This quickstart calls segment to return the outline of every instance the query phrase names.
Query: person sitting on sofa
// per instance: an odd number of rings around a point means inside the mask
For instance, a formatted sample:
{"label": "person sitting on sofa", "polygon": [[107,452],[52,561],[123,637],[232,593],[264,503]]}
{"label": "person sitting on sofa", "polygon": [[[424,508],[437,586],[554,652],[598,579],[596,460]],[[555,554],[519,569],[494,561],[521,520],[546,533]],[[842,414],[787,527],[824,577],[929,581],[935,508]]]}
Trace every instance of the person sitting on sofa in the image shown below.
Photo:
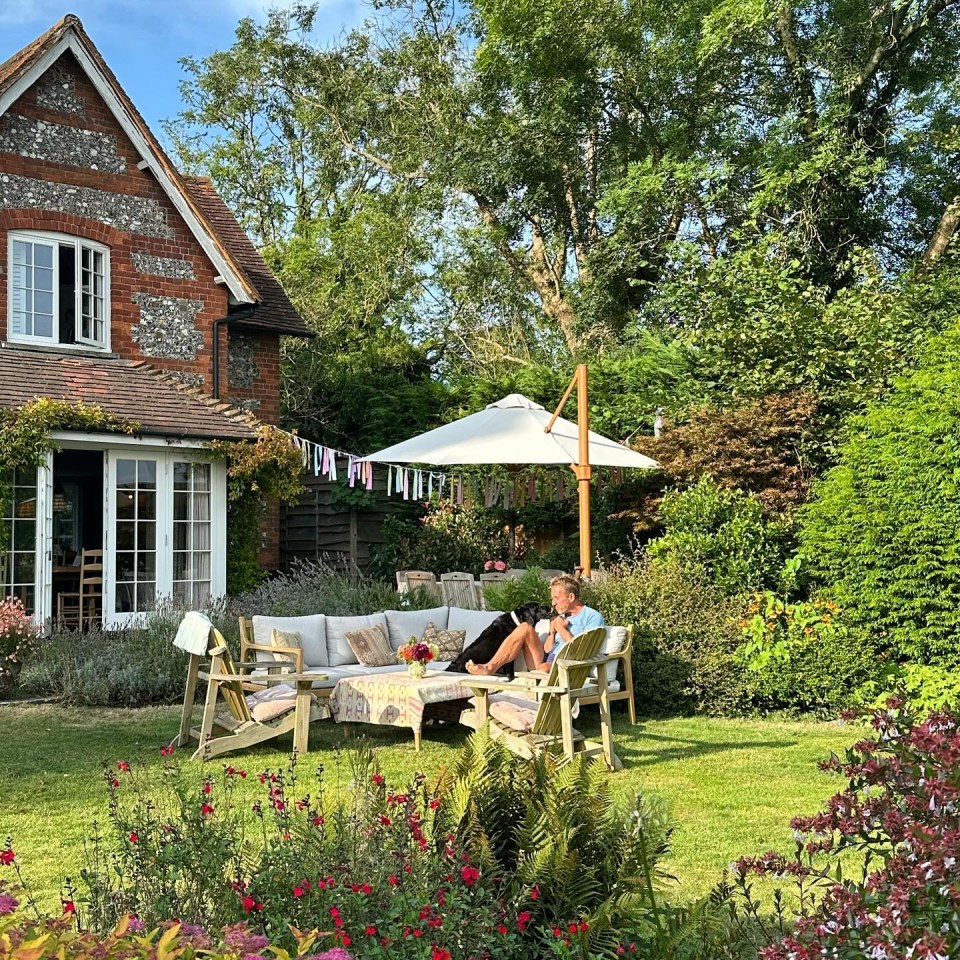
{"label": "person sitting on sofa", "polygon": [[565,644],[584,631],[600,626],[605,626],[604,618],[600,612],[583,604],[580,598],[580,581],[573,576],[565,575],[554,578],[551,582],[551,601],[556,614],[550,621],[549,633],[545,641],[541,642],[533,626],[522,622],[506,637],[493,657],[486,663],[478,664],[468,660],[466,667],[468,672],[475,675],[493,675],[506,664],[513,662],[522,650],[528,668],[549,672],[554,659]]}

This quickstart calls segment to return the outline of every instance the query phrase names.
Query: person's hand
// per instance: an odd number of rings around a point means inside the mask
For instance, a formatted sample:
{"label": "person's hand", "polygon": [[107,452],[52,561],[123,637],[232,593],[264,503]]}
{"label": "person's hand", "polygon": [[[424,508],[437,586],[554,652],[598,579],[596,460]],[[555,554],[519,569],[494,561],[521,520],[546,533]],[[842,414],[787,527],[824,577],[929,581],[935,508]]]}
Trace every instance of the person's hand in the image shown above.
{"label": "person's hand", "polygon": [[558,629],[567,627],[567,620],[562,616],[556,616],[550,622],[550,631],[555,634]]}

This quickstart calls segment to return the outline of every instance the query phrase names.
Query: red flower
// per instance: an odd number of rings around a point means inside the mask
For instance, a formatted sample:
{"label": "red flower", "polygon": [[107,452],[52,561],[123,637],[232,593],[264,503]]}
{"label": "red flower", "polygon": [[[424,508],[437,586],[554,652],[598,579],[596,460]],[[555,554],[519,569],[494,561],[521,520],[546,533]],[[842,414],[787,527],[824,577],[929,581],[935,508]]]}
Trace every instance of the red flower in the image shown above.
{"label": "red flower", "polygon": [[372,893],[372,888],[369,883],[363,882],[360,887],[361,893],[368,894]]}
{"label": "red flower", "polygon": [[134,831],[129,834],[129,840],[131,844],[137,844],[139,839],[137,832]]}
{"label": "red flower", "polygon": [[293,894],[295,898],[302,897],[305,891],[303,887],[299,885],[295,885],[293,889]]}
{"label": "red flower", "polygon": [[507,935],[507,927],[501,923],[497,928],[498,932],[502,935]]}
{"label": "red flower", "polygon": [[534,886],[531,891],[530,896],[531,900],[538,900],[540,895],[539,886]]}
{"label": "red flower", "polygon": [[175,748],[173,744],[170,744],[161,748],[160,751],[161,756],[171,756],[174,752]]}
{"label": "red flower", "polygon": [[441,804],[440,798],[435,798],[431,800],[429,805],[431,809],[436,810]]}
{"label": "red flower", "polygon": [[120,784],[120,780],[114,777],[110,782],[110,786],[113,788],[119,788]]}
{"label": "red flower", "polygon": [[517,921],[518,928],[522,932],[524,932],[532,917],[532,913],[523,910],[518,916]]}
{"label": "red flower", "polygon": [[382,786],[385,781],[384,777],[379,773],[375,773],[372,777],[372,782],[378,786]]}
{"label": "red flower", "polygon": [[384,826],[389,826],[393,823],[390,818],[382,814],[378,819],[380,824]]}
{"label": "red flower", "polygon": [[212,787],[209,781],[203,784],[203,793],[207,795],[211,794]]}
{"label": "red flower", "polygon": [[578,926],[576,922],[571,922],[568,927],[570,934],[576,934],[578,930]]}
{"label": "red flower", "polygon": [[0,852],[0,864],[7,866],[13,864],[15,857],[14,851],[9,847],[1,851]]}
{"label": "red flower", "polygon": [[377,931],[376,927],[372,925],[366,926],[364,931],[367,936],[377,936]]}
{"label": "red flower", "polygon": [[579,932],[586,932],[588,929],[588,923],[585,921],[581,921],[579,924]]}
{"label": "red flower", "polygon": [[118,761],[117,766],[118,770],[125,772],[129,772],[130,768],[129,763],[125,761]]}
{"label": "red flower", "polygon": [[202,817],[205,817],[214,814],[214,808],[208,803],[204,803],[201,807],[200,813]]}
{"label": "red flower", "polygon": [[451,960],[451,954],[449,950],[433,946],[432,951],[431,960]]}
{"label": "red flower", "polygon": [[73,900],[68,900],[63,899],[61,901],[64,914],[75,914],[76,909]]}
{"label": "red flower", "polygon": [[466,886],[472,886],[479,878],[480,874],[477,868],[468,865],[461,869],[461,876],[463,881]]}
{"label": "red flower", "polygon": [[314,827],[318,827],[323,825],[325,821],[323,816],[315,816],[312,822]]}
{"label": "red flower", "polygon": [[558,938],[563,936],[563,931],[558,927],[554,927],[552,932],[554,936]]}
{"label": "red flower", "polygon": [[345,947],[351,945],[352,941],[349,935],[343,933],[342,938],[342,942]]}
{"label": "red flower", "polygon": [[390,886],[397,886],[399,879],[397,875],[393,874],[388,877],[388,882]]}

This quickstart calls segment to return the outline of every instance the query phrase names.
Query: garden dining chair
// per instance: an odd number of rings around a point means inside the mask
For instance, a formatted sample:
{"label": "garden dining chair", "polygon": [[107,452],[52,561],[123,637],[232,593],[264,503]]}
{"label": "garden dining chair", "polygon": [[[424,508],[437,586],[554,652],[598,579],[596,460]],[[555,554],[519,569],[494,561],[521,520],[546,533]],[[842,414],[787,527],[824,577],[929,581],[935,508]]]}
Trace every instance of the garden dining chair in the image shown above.
{"label": "garden dining chair", "polygon": [[440,585],[442,602],[449,606],[454,606],[466,609],[480,609],[477,593],[477,583],[472,573],[453,572],[441,574]]}

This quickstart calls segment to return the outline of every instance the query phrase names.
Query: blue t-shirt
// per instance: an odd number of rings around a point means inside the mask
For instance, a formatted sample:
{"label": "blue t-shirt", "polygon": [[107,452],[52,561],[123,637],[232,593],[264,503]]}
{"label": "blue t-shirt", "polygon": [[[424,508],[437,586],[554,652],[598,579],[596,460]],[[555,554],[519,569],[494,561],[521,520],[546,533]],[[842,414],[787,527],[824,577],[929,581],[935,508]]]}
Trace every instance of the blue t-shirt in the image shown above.
{"label": "blue t-shirt", "polygon": [[[575,615],[567,618],[567,628],[574,638],[587,630],[597,627],[605,626],[605,620],[600,612],[592,608],[585,606]],[[555,645],[546,658],[546,663],[552,663],[565,643],[557,635]]]}

